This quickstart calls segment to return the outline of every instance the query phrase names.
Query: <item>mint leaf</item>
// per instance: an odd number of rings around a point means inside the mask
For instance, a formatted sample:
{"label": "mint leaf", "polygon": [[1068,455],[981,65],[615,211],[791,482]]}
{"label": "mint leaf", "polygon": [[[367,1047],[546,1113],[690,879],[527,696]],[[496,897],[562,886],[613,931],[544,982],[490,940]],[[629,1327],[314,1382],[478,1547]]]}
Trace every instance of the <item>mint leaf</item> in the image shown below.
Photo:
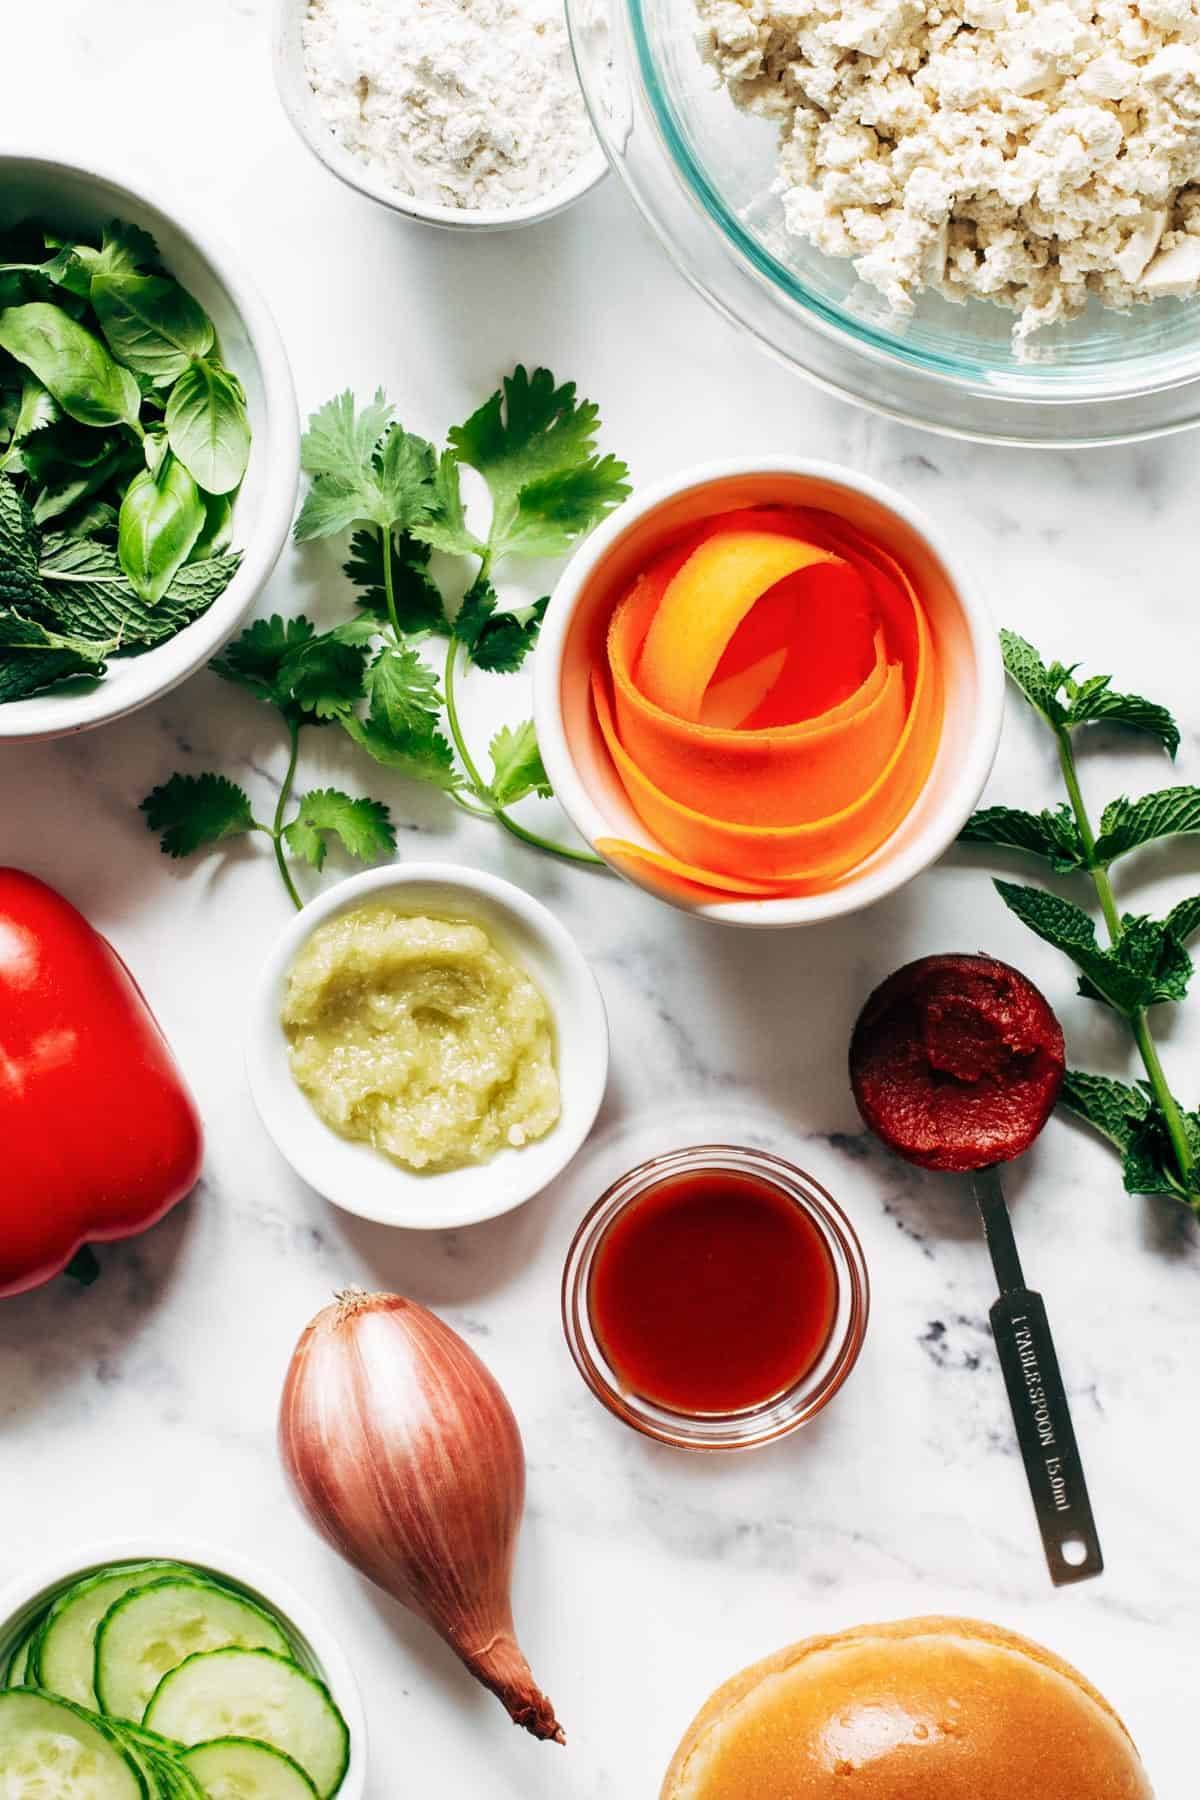
{"label": "mint leaf", "polygon": [[1122,936],[1111,953],[1114,959],[1144,981],[1143,1005],[1180,1000],[1185,997],[1193,971],[1192,961],[1181,941],[1162,924],[1148,917],[1125,914],[1122,921]]}
{"label": "mint leaf", "polygon": [[207,845],[250,831],[256,827],[249,798],[242,789],[222,776],[208,772],[199,776],[174,775],[165,783],[154,789],[140,804],[148,829],[159,834],[162,853],[180,859]]}
{"label": "mint leaf", "polygon": [[366,687],[371,719],[395,737],[414,731],[421,733],[438,720],[443,702],[436,675],[415,650],[407,647],[393,648],[384,646],[366,672]]}
{"label": "mint leaf", "polygon": [[363,862],[376,862],[395,853],[396,836],[387,807],[371,799],[351,797],[335,788],[311,790],[300,802],[298,815],[282,833],[290,850],[319,871],[324,865],[327,849],[327,835],[335,836],[349,855]]}
{"label": "mint leaf", "polygon": [[413,535],[427,545],[448,554],[484,556],[487,548],[467,528],[462,502],[458,460],[453,451],[446,450],[438,461],[434,477],[434,498],[433,511],[428,519],[414,528]]}
{"label": "mint leaf", "polygon": [[543,598],[519,614],[511,612],[496,613],[497,597],[495,588],[481,575],[468,591],[453,622],[453,633],[465,646],[477,667],[490,672],[507,673],[518,670],[536,641],[549,598]]}
{"label": "mint leaf", "polygon": [[1104,809],[1096,845],[1097,857],[1104,866],[1134,849],[1157,839],[1200,832],[1200,787],[1181,786],[1147,794],[1133,801],[1121,796]]}
{"label": "mint leaf", "polygon": [[59,533],[45,536],[38,567],[47,609],[60,629],[86,638],[112,640],[119,649],[145,648],[170,639],[207,609],[228,584],[241,561],[238,555],[213,558],[181,568],[160,600],[151,605],[137,598],[121,567],[115,550],[109,545],[84,537]]}
{"label": "mint leaf", "polygon": [[[1195,1204],[1197,1196],[1189,1193],[1178,1172],[1178,1166],[1165,1117],[1147,1089],[1147,1109],[1145,1118],[1137,1125],[1123,1159],[1122,1173],[1125,1188],[1129,1193],[1163,1195]],[[1200,1125],[1195,1114],[1182,1113],[1184,1129],[1194,1151],[1200,1156]]]}
{"label": "mint leaf", "polygon": [[1179,727],[1167,708],[1138,696],[1115,693],[1110,690],[1111,676],[1097,676],[1077,685],[1068,681],[1067,691],[1070,702],[1067,713],[1067,723],[1072,726],[1094,722],[1105,722],[1148,734],[1161,743],[1173,760],[1180,745]]}
{"label": "mint leaf", "polygon": [[106,654],[111,647],[55,632],[14,612],[0,612],[0,703],[14,701],[73,677],[83,675],[97,678],[104,673]]}
{"label": "mint leaf", "polygon": [[1145,1003],[1146,981],[1141,971],[1128,968],[1098,945],[1093,919],[1075,905],[1043,890],[997,881],[993,884],[1003,901],[1018,918],[1045,941],[1066,952],[1090,983],[1090,989],[1114,1008],[1128,1015]]}
{"label": "mint leaf", "polygon": [[7,476],[0,475],[0,607],[15,609],[40,609],[45,602],[38,571],[38,539],[31,511],[16,487]]}
{"label": "mint leaf", "polygon": [[1047,666],[1030,643],[1011,630],[1001,629],[1000,636],[1003,658],[1008,675],[1030,703],[1050,723],[1056,726],[1065,722],[1066,710],[1057,696],[1071,672],[1058,662]]}
{"label": "mint leaf", "polygon": [[1049,863],[1057,872],[1064,873],[1086,866],[1086,855],[1070,808],[1064,805],[1052,812],[1048,810],[1038,814],[1002,806],[988,807],[973,814],[960,834],[959,842],[991,845],[1036,855]]}
{"label": "mint leaf", "polygon": [[1058,1101],[1084,1120],[1124,1153],[1132,1145],[1138,1125],[1146,1118],[1150,1103],[1144,1090],[1109,1077],[1067,1069]]}
{"label": "mint leaf", "polygon": [[462,783],[454,763],[453,748],[442,733],[430,726],[426,730],[394,733],[377,719],[346,715],[339,721],[350,738],[377,762],[409,778],[427,782],[447,792],[455,791]]}
{"label": "mint leaf", "polygon": [[1200,896],[1193,896],[1182,901],[1172,908],[1163,922],[1165,927],[1180,943],[1184,943],[1200,926]]}
{"label": "mint leaf", "polygon": [[552,789],[542,761],[532,720],[527,720],[515,728],[503,727],[494,735],[490,746],[493,774],[490,790],[491,796],[497,806],[508,807],[532,792],[550,798]]}
{"label": "mint leaf", "polygon": [[531,376],[519,365],[496,392],[462,425],[449,432],[450,445],[458,460],[476,469],[486,479],[494,506],[488,542],[493,557],[508,553],[543,554],[543,550],[526,546],[549,544],[558,552],[620,502],[628,491],[625,465],[597,455],[598,409],[591,401],[577,401],[575,383],[557,384],[549,370],[539,367]]}
{"label": "mint leaf", "polygon": [[377,530],[359,530],[351,538],[351,558],[343,565],[345,573],[359,590],[355,602],[383,624],[389,621],[384,577],[383,544],[386,536],[390,544],[392,581],[398,621],[403,634],[450,633],[440,591],[428,573],[430,546],[413,534],[384,533]]}

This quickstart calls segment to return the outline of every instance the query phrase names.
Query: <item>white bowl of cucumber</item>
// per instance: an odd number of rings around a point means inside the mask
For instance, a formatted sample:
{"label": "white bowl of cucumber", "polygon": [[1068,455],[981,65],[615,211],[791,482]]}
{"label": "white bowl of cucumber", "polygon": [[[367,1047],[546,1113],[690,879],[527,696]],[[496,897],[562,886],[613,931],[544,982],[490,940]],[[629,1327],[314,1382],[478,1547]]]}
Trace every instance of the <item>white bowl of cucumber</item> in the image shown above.
{"label": "white bowl of cucumber", "polygon": [[268,1800],[363,1800],[367,1739],[360,1695],[345,1655],[315,1612],[274,1577],[241,1559],[198,1546],[156,1541],[92,1545],[24,1576],[0,1593],[0,1792],[7,1793],[6,1775],[36,1776],[45,1757],[47,1792],[69,1794],[72,1800],[203,1800],[209,1795]]}

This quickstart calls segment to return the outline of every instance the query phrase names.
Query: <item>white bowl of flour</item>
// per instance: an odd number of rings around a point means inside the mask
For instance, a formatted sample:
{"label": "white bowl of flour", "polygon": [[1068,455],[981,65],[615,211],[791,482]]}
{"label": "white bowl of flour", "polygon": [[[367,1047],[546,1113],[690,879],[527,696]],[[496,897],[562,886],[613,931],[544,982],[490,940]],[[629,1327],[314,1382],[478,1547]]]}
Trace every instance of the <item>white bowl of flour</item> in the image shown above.
{"label": "white bowl of flour", "polygon": [[571,52],[562,0],[276,0],[275,73],[284,108],[305,145],[342,181],[400,214],[446,228],[494,230],[535,223],[559,212],[597,185],[608,166],[591,126]]}

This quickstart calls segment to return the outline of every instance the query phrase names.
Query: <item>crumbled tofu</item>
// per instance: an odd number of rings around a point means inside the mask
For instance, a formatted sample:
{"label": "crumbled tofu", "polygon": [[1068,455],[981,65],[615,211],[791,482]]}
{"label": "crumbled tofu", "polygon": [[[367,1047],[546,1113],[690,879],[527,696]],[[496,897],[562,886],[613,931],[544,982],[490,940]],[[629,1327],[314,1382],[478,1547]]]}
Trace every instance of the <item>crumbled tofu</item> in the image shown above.
{"label": "crumbled tofu", "polygon": [[832,0],[698,0],[704,53],[738,104],[780,122],[778,186],[786,228],[828,254],[844,257],[903,314],[926,287],[955,300],[981,295],[1017,310],[1016,338],[1083,310],[1092,294],[1116,308],[1164,295],[1200,295],[1200,0]]}

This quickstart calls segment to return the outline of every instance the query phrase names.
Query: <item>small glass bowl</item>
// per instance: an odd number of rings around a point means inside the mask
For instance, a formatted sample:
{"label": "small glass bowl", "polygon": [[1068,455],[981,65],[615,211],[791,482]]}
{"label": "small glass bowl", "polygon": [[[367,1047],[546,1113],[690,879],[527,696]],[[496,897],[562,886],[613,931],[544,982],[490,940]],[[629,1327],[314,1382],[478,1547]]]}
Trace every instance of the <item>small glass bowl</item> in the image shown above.
{"label": "small glass bowl", "polygon": [[[862,1249],[851,1223],[830,1194],[808,1174],[769,1152],[720,1144],[697,1146],[646,1160],[616,1181],[584,1217],[568,1252],[562,1287],[563,1324],[570,1351],[590,1390],[613,1414],[644,1435],[679,1448],[705,1451],[754,1449],[797,1430],[825,1408],[850,1374],[863,1345],[869,1312],[869,1280]],[[792,1199],[818,1230],[833,1263],[837,1293],[835,1316],[826,1345],[815,1364],[788,1390],[752,1408],[723,1413],[685,1413],[663,1407],[626,1390],[607,1359],[591,1321],[588,1294],[593,1262],[607,1231],[617,1217],[652,1188],[670,1177],[714,1169],[757,1177]]]}

